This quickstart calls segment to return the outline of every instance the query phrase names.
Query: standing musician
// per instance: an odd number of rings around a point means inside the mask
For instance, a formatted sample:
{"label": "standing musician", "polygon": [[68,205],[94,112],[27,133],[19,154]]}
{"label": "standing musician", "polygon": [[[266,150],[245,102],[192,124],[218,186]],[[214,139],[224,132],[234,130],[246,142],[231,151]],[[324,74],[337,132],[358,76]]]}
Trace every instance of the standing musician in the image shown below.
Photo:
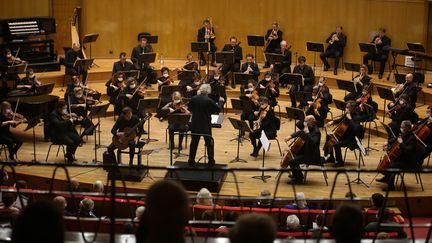
{"label": "standing musician", "polygon": [[379,61],[380,62],[379,79],[382,79],[389,53],[389,49],[388,49],[391,45],[391,40],[390,38],[386,36],[386,29],[381,27],[378,31],[378,35],[377,35],[372,39],[371,43],[372,43],[376,45],[377,54],[373,54],[369,53],[363,56],[363,64],[367,65],[369,60]]}
{"label": "standing musician", "polygon": [[367,65],[364,65],[364,64],[360,66],[360,70],[359,74],[354,77],[353,80],[355,87],[356,85],[357,93],[349,93],[344,97],[344,101],[347,102],[349,100],[355,100],[360,96],[361,96],[363,88],[366,87],[370,86],[371,82],[371,78],[372,77],[368,76],[368,70]]}
{"label": "standing musician", "polygon": [[0,144],[4,144],[7,146],[9,153],[9,160],[15,160],[15,156],[22,145],[24,143],[10,131],[10,126],[15,127],[20,124],[26,121],[24,117],[21,115],[12,111],[11,105],[8,101],[3,101],[0,105]]}
{"label": "standing musician", "polygon": [[252,108],[251,110],[247,110],[243,109],[242,112],[241,116],[241,120],[247,120],[249,123],[249,125],[252,129],[253,125],[253,120],[254,122],[255,118],[254,112],[259,110],[260,107],[259,100],[260,97],[256,88],[256,81],[254,80],[249,80],[247,84],[246,89],[242,87],[240,90],[241,91],[240,100],[245,100],[249,102]]}
{"label": "standing musician", "polygon": [[337,26],[335,32],[331,33],[329,37],[326,39],[326,43],[329,43],[329,45],[325,51],[326,52],[320,53],[320,57],[324,65],[324,71],[329,71],[327,70],[331,67],[330,66],[327,59],[329,57],[335,58],[334,76],[335,75],[337,75],[337,71],[339,64],[339,60],[342,55],[343,57],[344,48],[346,44],[347,39],[346,35],[341,31],[343,31],[343,27],[341,26]]}
{"label": "standing musician", "polygon": [[207,148],[208,163],[210,167],[215,165],[214,154],[214,145],[211,137],[212,133],[211,124],[211,115],[219,113],[222,110],[224,101],[222,97],[218,103],[216,103],[207,95],[211,93],[211,86],[208,84],[202,84],[199,89],[197,96],[192,97],[188,105],[188,109],[192,114],[192,120],[191,124],[190,129],[193,135],[191,141],[190,148],[188,163],[189,166],[194,166],[196,162],[195,163],[195,158],[199,142],[201,135],[195,135],[193,134],[198,134],[209,135],[204,137],[205,145]]}
{"label": "standing musician", "polygon": [[258,157],[259,152],[262,146],[260,139],[263,130],[268,139],[275,138],[277,133],[279,120],[275,116],[274,110],[272,108],[269,104],[269,100],[265,97],[260,97],[260,102],[259,100],[260,107],[259,111],[254,112],[254,121],[253,130],[250,134],[251,143],[253,147],[253,151],[250,155],[254,157]]}
{"label": "standing musician", "polygon": [[74,67],[75,61],[80,59],[84,59],[84,56],[81,48],[80,43],[73,43],[72,48],[66,52],[65,57],[66,69],[65,71],[66,75],[73,75],[77,74],[82,76],[83,83],[86,83],[87,79],[88,72],[87,68],[89,67],[84,67],[80,66]]}
{"label": "standing musician", "polygon": [[[211,61],[211,66],[216,67],[215,53],[217,49],[216,45],[215,44],[215,38],[216,40],[215,32],[210,19],[205,19],[203,22],[203,27],[198,30],[197,39],[198,42],[208,42],[210,43],[210,47]],[[206,59],[203,53],[199,53],[200,59],[200,65],[203,66],[206,64]]]}
{"label": "standing musician", "polygon": [[145,73],[147,77],[145,85],[148,87],[149,86],[154,82],[156,75],[153,69],[150,65],[149,63],[141,63],[139,60],[140,55],[143,54],[148,53],[152,53],[153,51],[152,45],[148,43],[148,39],[149,33],[144,33],[139,36],[139,45],[132,49],[131,59],[136,70],[140,70],[141,72],[140,71],[139,83],[143,82],[145,75]]}
{"label": "standing musician", "polygon": [[[124,107],[122,110],[122,114],[117,120],[111,130],[112,135],[120,138],[125,135],[125,131],[127,128],[131,129],[141,122],[140,121],[139,117],[133,114],[133,110],[129,107]],[[128,142],[130,163],[132,165],[133,161],[135,151],[135,148],[141,146],[139,140],[144,131],[141,126],[138,126],[135,132],[137,137]],[[107,151],[111,154],[114,154],[114,150],[117,149],[113,142],[108,147]]]}
{"label": "standing musician", "polygon": [[[237,37],[233,36],[231,37],[230,38],[230,43],[225,45],[222,51],[227,52],[232,52],[234,55],[234,63],[232,64],[222,64],[221,70],[223,76],[227,76],[228,72],[238,72],[240,69],[240,65],[241,61],[243,58],[242,47],[240,47],[238,42]],[[233,88],[235,85],[234,80],[234,78],[231,83]]]}
{"label": "standing musician", "polygon": [[185,70],[194,71],[198,71],[198,63],[194,60],[193,55],[192,53],[188,53],[186,57],[187,58],[187,62],[185,64],[182,69]]}
{"label": "standing musician", "polygon": [[314,117],[315,123],[317,127],[323,127],[325,123],[329,109],[328,104],[329,106],[329,101],[325,97],[325,87],[316,85],[313,89],[312,94],[312,100],[307,102],[308,106],[305,113],[306,115],[310,115]]}
{"label": "standing musician", "polygon": [[260,73],[258,65],[255,63],[253,54],[249,53],[246,56],[246,62],[241,65],[240,73],[241,72],[247,74],[252,74],[256,80],[257,80]]}
{"label": "standing musician", "polygon": [[393,104],[393,106],[389,108],[388,112],[392,121],[388,124],[391,129],[395,135],[396,136],[400,135],[399,134],[400,128],[402,121],[407,120],[411,121],[411,123],[416,123],[418,120],[418,115],[414,110],[412,107],[409,96],[407,94],[403,94],[401,95],[400,95],[396,104]]}
{"label": "standing musician", "polygon": [[174,82],[172,78],[171,78],[169,74],[170,74],[170,70],[166,67],[162,67],[161,70],[162,77],[159,77],[157,81],[158,85],[158,91],[160,92],[162,88],[162,86],[169,85],[173,84]]}
{"label": "standing musician", "polygon": [[[417,140],[412,130],[412,124],[409,120],[405,120],[401,122],[400,131],[401,131],[400,136],[391,140],[388,145],[393,146],[396,142],[399,146],[399,150],[400,154],[396,156],[396,158],[391,161],[388,168],[397,169],[411,169],[417,167],[417,160],[413,159],[414,155],[416,154]],[[391,191],[396,189],[394,184],[395,180],[395,174],[393,173],[385,172],[383,178],[376,179],[379,182],[383,182],[389,185],[383,190],[387,190]]]}
{"label": "standing musician", "polygon": [[49,118],[49,125],[50,137],[52,142],[58,144],[63,144],[67,146],[66,153],[66,158],[68,163],[73,163],[76,150],[82,141],[79,135],[74,126],[74,123],[76,120],[68,110],[66,102],[60,101],[54,111],[50,113]]}
{"label": "standing musician", "polygon": [[94,125],[92,121],[88,118],[88,114],[89,108],[99,102],[99,101],[95,100],[92,98],[85,95],[83,89],[80,87],[76,87],[74,90],[74,95],[70,97],[69,98],[70,107],[70,111],[78,116],[77,123],[81,125],[84,129],[87,129]]}
{"label": "standing musician", "polygon": [[109,103],[113,105],[115,114],[120,115],[122,110],[121,105],[119,98],[120,93],[123,89],[125,86],[125,74],[121,71],[117,72],[119,73],[114,74],[112,78],[111,79],[107,81],[105,85],[107,90],[107,94],[109,97]]}
{"label": "standing musician", "polygon": [[[181,93],[177,91],[175,91],[172,95],[172,101],[165,105],[161,110],[165,112],[166,112],[167,116],[169,116],[169,114],[176,114],[180,113],[185,114],[190,114],[186,104],[183,101],[183,99]],[[179,142],[178,149],[182,151],[182,142],[184,137],[183,133],[187,132],[189,128],[187,124],[169,124],[168,127],[169,131],[169,135],[170,147],[174,149],[174,132],[180,132],[179,137]]]}
{"label": "standing musician", "polygon": [[335,159],[333,151],[334,150],[336,156],[336,164],[334,164],[334,167],[343,167],[344,163],[341,150],[344,146],[354,150],[357,146],[357,142],[355,138],[357,136],[360,140],[363,136],[364,130],[360,123],[356,120],[354,116],[355,112],[355,105],[352,101],[346,104],[345,113],[341,118],[328,122],[326,126],[337,124],[336,131],[335,129],[334,134],[338,133],[338,129],[344,130],[343,134],[339,140],[335,142],[333,150],[330,150],[328,146],[330,135],[327,135],[326,143],[324,147],[324,156],[330,155],[325,162],[330,163],[335,162]]}
{"label": "standing musician", "polygon": [[119,61],[115,62],[113,65],[112,76],[121,71],[124,72],[132,71],[130,70],[134,69],[134,65],[131,62],[127,61],[127,55],[125,52],[121,52],[119,56]]}
{"label": "standing musician", "polygon": [[281,54],[284,56],[281,63],[272,63],[270,66],[270,70],[276,73],[280,76],[284,73],[291,73],[292,54],[290,50],[290,47],[288,47],[287,42],[284,40],[280,42],[280,49],[277,49],[276,52],[277,54]]}
{"label": "standing musician", "polygon": [[[277,49],[279,49],[279,45],[283,39],[283,32],[279,29],[279,25],[276,21],[272,23],[272,28],[268,30],[265,36],[266,44],[267,45],[264,51],[266,53],[277,53]],[[270,63],[266,62],[264,68],[266,68],[270,67]]]}
{"label": "standing musician", "polygon": [[265,78],[259,82],[259,96],[263,96],[267,97],[268,100],[268,104],[272,107],[276,106],[278,102],[277,99],[278,98],[280,94],[279,87],[279,83],[274,80],[272,76],[272,73],[268,71],[268,72],[265,73]]}
{"label": "standing musician", "polygon": [[39,81],[34,73],[33,69],[27,69],[26,73],[26,77],[25,77],[17,84],[16,89],[23,90],[27,90],[25,91],[31,92],[35,91],[37,87],[41,86],[41,82]]}
{"label": "standing musician", "polygon": [[19,83],[20,81],[18,74],[14,73],[8,73],[8,67],[19,64],[26,63],[26,62],[12,55],[12,51],[8,49],[6,49],[4,53],[4,55],[0,60],[0,78],[2,82],[2,89],[7,91],[8,87],[7,81],[12,80],[16,83],[15,84]]}
{"label": "standing musician", "polygon": [[[303,79],[304,85],[296,86],[298,85],[292,85],[290,91],[291,107],[297,108],[297,103],[295,97],[295,92],[298,91],[310,92],[312,91],[315,79],[313,68],[306,64],[306,59],[304,56],[300,56],[299,58],[298,56],[298,65],[294,67],[293,73],[297,73],[302,75]],[[304,106],[306,104],[300,104],[300,106]]]}
{"label": "standing musician", "polygon": [[304,143],[300,150],[299,154],[293,154],[293,159],[289,160],[288,164],[292,170],[292,178],[286,183],[291,184],[301,184],[303,181],[303,174],[299,169],[301,164],[316,164],[321,159],[320,154],[320,144],[321,134],[320,130],[317,126],[314,116],[308,114],[305,119],[302,125],[304,127],[298,131],[293,133],[284,139],[287,143],[291,138],[296,138],[304,140]]}

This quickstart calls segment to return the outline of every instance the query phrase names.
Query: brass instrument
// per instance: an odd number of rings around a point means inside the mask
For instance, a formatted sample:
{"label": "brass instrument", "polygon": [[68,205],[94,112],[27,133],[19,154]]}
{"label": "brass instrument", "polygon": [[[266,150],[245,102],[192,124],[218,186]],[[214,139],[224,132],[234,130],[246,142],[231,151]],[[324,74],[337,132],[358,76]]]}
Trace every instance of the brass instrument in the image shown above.
{"label": "brass instrument", "polygon": [[403,92],[405,88],[406,82],[402,84],[400,84],[397,86],[393,88],[391,88],[392,91],[395,96],[396,96]]}
{"label": "brass instrument", "polygon": [[214,33],[213,34],[213,29],[212,18],[209,17],[208,20],[210,23],[210,27],[209,40],[211,39],[215,39],[216,37]]}
{"label": "brass instrument", "polygon": [[374,43],[377,45],[382,43],[381,37],[378,36],[375,40]]}
{"label": "brass instrument", "polygon": [[332,36],[331,41],[330,39],[329,44],[334,44],[334,42],[338,40],[338,36],[339,37],[337,33],[334,33]]}
{"label": "brass instrument", "polygon": [[272,40],[274,40],[278,38],[278,29],[273,29],[271,33],[268,38],[267,38],[264,46],[263,49],[265,51]]}

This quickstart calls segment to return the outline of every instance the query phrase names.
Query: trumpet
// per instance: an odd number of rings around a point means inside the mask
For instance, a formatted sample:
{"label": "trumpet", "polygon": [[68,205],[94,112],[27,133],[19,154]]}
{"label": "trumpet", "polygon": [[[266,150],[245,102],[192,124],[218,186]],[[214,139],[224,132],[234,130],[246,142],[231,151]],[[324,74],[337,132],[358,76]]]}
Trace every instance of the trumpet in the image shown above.
{"label": "trumpet", "polygon": [[334,44],[334,42],[338,40],[338,35],[336,32],[334,35],[333,33],[331,40],[330,39],[329,44]]}
{"label": "trumpet", "polygon": [[381,37],[377,37],[374,42],[376,45],[383,43],[382,42]]}

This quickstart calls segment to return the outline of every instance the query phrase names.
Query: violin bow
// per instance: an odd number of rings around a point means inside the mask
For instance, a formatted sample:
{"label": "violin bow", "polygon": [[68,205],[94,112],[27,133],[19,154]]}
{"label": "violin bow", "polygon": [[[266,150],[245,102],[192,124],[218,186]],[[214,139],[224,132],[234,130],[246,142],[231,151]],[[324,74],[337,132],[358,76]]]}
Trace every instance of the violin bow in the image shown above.
{"label": "violin bow", "polygon": [[17,100],[17,102],[15,106],[14,113],[12,119],[12,121],[15,120],[15,117],[19,103],[20,99],[19,97]]}

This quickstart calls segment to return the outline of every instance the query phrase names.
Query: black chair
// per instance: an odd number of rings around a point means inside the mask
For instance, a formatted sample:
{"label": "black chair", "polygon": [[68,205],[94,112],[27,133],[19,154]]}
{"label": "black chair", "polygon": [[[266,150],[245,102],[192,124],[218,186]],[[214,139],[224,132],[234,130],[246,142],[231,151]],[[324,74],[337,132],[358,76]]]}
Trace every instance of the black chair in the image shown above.
{"label": "black chair", "polygon": [[[325,160],[326,159],[322,158],[316,163],[308,164],[304,164],[304,168],[308,169],[311,166],[319,166],[323,171],[322,170],[323,176],[327,187],[328,185],[328,177],[327,173],[324,169],[325,169],[324,162],[325,164]],[[304,173],[303,184],[306,184],[307,175],[308,171],[305,171]]]}
{"label": "black chair", "polygon": [[[135,146],[135,150],[134,154],[137,158],[138,162],[138,166],[142,165],[142,154],[143,148],[146,143],[142,141],[139,141]],[[120,165],[121,161],[121,154],[129,154],[129,149],[125,150],[117,150],[117,161]],[[130,161],[130,165],[133,165],[133,161]]]}
{"label": "black chair", "polygon": [[47,162],[49,157],[49,156],[52,146],[58,146],[58,150],[57,151],[56,156],[57,158],[60,150],[61,147],[63,152],[64,158],[65,163],[66,161],[66,157],[65,146],[67,145],[60,143],[56,143],[58,142],[51,141],[51,144],[49,146],[45,161]]}

